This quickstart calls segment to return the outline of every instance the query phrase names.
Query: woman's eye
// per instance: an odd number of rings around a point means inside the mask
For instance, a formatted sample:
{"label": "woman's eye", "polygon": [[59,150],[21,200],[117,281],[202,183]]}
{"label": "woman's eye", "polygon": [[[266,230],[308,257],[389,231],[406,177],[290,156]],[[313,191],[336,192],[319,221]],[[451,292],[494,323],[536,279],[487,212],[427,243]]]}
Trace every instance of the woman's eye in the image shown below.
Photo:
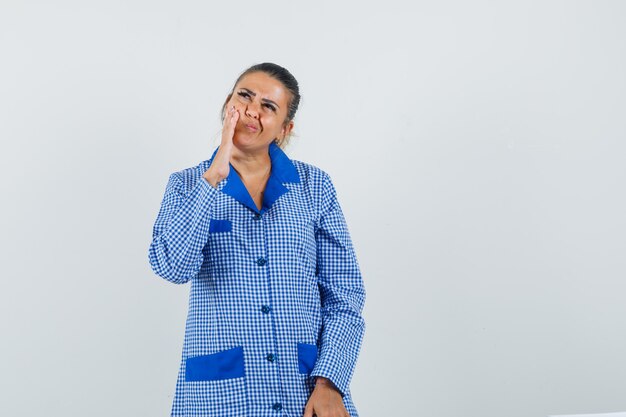
{"label": "woman's eye", "polygon": [[[238,92],[238,95],[242,97],[248,98],[250,97],[249,93],[245,92]],[[275,107],[268,103],[265,103],[266,106],[271,110],[275,112]]]}

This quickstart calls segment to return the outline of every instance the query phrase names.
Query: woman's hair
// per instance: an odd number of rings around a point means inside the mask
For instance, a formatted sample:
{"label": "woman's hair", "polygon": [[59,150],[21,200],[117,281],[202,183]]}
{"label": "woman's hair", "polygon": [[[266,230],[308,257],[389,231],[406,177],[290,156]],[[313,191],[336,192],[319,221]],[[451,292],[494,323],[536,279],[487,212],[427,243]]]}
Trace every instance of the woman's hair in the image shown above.
{"label": "woman's hair", "polygon": [[[233,94],[235,87],[243,77],[251,73],[258,72],[262,72],[282,83],[283,85],[290,94],[287,110],[287,115],[282,125],[286,125],[294,118],[300,103],[300,96],[298,83],[294,76],[289,71],[283,67],[273,63],[266,62],[264,63],[256,64],[250,67],[240,74],[235,82],[231,91],[228,95],[223,105],[221,113],[221,119],[223,123],[225,115],[226,106]],[[276,138],[276,142],[282,149],[287,145],[292,135],[291,131],[282,141]]]}

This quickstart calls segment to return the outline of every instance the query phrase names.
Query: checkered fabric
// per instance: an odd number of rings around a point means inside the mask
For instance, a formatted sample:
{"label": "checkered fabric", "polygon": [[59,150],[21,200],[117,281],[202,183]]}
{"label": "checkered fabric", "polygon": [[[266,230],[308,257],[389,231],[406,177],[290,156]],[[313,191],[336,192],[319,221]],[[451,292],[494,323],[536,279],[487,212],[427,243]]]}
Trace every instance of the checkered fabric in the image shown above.
{"label": "checkered fabric", "polygon": [[310,164],[291,159],[273,142],[268,149],[272,165],[261,210],[257,208],[231,164],[229,176],[213,188],[202,176],[216,155],[196,166],[175,172],[170,175],[153,230],[153,237],[149,249],[149,262],[154,273],[172,283],[181,284],[191,281],[189,304],[182,355],[171,413],[172,416],[259,417],[302,416],[318,375],[330,379],[341,393],[345,407],[352,417],[358,417],[349,388],[365,329],[362,311],[365,299],[365,289],[355,253],[333,183],[326,172]]}

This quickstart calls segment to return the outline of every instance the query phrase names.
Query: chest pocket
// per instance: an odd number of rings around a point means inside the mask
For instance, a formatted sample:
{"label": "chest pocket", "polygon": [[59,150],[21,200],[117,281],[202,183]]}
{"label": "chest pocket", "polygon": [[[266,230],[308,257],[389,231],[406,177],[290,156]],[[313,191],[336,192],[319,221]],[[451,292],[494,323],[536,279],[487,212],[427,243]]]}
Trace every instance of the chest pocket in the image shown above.
{"label": "chest pocket", "polygon": [[245,241],[241,235],[242,231],[237,227],[237,223],[228,219],[210,218],[208,240],[204,250],[204,255],[209,272],[221,272],[234,269],[240,261],[245,250]]}
{"label": "chest pocket", "polygon": [[230,220],[224,219],[210,219],[209,228],[209,233],[217,233],[230,232],[232,229],[232,223]]}

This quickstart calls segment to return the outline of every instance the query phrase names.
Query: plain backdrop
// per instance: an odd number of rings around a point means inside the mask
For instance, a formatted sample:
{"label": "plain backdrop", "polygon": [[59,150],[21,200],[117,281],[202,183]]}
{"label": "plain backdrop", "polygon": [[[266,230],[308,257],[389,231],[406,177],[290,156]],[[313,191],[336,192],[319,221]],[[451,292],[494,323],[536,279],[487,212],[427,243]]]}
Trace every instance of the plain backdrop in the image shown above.
{"label": "plain backdrop", "polygon": [[236,2],[117,0],[97,1],[1,1],[0,16],[0,257],[0,416],[168,416],[183,342],[189,287],[174,285],[153,274],[147,259],[152,230],[169,174],[208,159],[220,140],[220,108],[239,73],[252,64],[270,61],[288,68],[300,82],[302,98],[288,155],[327,170],[335,182],[366,283],[366,332],[351,388],[360,416],[497,417],[540,417],[556,414],[626,411],[626,217],[626,3],[622,1],[394,1]]}

